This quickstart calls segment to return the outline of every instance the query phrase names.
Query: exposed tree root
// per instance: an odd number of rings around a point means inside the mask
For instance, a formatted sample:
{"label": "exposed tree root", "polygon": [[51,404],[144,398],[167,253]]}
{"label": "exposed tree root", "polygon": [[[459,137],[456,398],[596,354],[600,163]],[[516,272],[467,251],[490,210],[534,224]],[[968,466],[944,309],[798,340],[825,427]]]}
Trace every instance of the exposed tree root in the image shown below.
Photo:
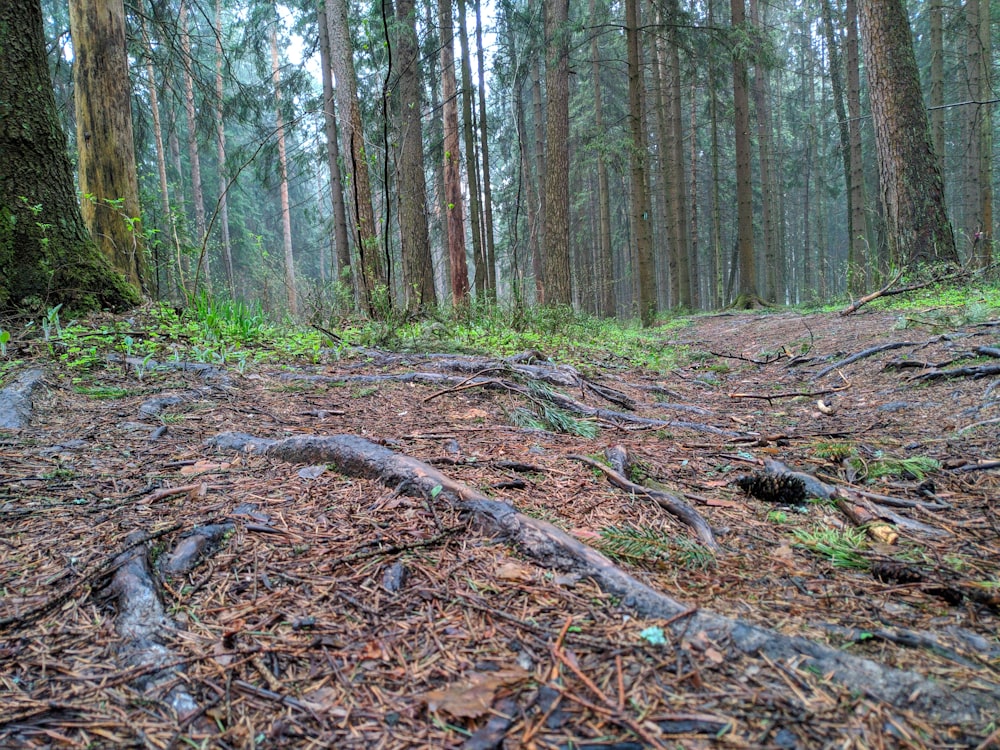
{"label": "exposed tree root", "polygon": [[[355,383],[372,384],[386,382],[419,383],[442,386],[449,390],[455,390],[479,387],[516,393],[529,400],[543,399],[555,406],[576,414],[605,422],[624,429],[631,426],[637,429],[658,429],[679,428],[728,437],[745,437],[744,433],[686,420],[666,420],[642,417],[631,413],[604,409],[588,405],[555,391],[529,391],[527,386],[499,378],[476,376],[465,378],[430,372],[410,372],[395,374],[332,376],[287,374],[282,377],[287,380],[304,380],[327,383]],[[431,395],[437,397],[440,393]]]}
{"label": "exposed tree root", "polygon": [[211,438],[208,443],[224,451],[251,451],[281,460],[302,463],[331,463],[343,474],[376,479],[390,487],[428,498],[440,497],[469,512],[541,565],[590,576],[607,592],[620,598],[623,604],[645,617],[676,621],[667,623],[675,636],[702,631],[722,649],[729,647],[748,655],[760,655],[766,661],[789,661],[835,680],[853,690],[898,707],[913,710],[937,721],[981,725],[1000,714],[1000,686],[984,682],[974,687],[945,686],[913,672],[899,670],[831,648],[805,638],[777,633],[758,626],[703,611],[696,611],[638,581],[597,552],[550,523],[525,516],[506,503],[489,499],[475,490],[448,477],[426,463],[391,450],[354,435],[295,437],[276,441],[230,432]]}
{"label": "exposed tree root", "polygon": [[[119,656],[124,666],[139,669],[142,675],[132,685],[142,693],[163,693],[158,698],[166,703],[181,720],[199,716],[201,710],[195,699],[178,679],[184,670],[167,644],[165,635],[177,627],[167,614],[162,601],[158,577],[150,564],[148,538],[143,532],[133,532],[125,540],[133,547],[117,556],[114,564],[117,568],[103,595],[114,599],[118,610],[115,627],[120,639]],[[233,527],[232,522],[201,527],[182,538],[162,567],[168,574],[179,575],[193,568],[212,545],[218,543]]]}
{"label": "exposed tree root", "polygon": [[31,402],[32,395],[44,376],[44,371],[40,369],[30,369],[21,373],[12,384],[0,390],[0,429],[20,429],[26,426],[30,420],[32,403]]}
{"label": "exposed tree root", "polygon": [[839,368],[860,360],[882,352],[907,347],[913,347],[920,346],[926,342],[907,342],[893,342],[872,347],[844,358],[824,368],[811,377],[812,380],[818,380],[835,370]]}

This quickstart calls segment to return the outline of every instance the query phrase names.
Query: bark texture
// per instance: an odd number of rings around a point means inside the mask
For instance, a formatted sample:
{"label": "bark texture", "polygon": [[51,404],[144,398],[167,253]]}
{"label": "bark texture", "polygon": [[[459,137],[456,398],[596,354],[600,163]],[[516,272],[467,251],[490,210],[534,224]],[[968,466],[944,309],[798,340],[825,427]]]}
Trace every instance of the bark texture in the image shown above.
{"label": "bark texture", "polygon": [[945,210],[942,176],[931,143],[928,117],[922,101],[918,72],[906,10],[902,0],[860,0],[858,7],[865,62],[867,71],[881,185],[881,197],[887,226],[890,260],[895,265],[908,266],[930,262],[958,262],[952,226]]}
{"label": "bark texture", "polygon": [[0,5],[0,129],[0,277],[0,309],[14,307],[38,310],[61,304],[79,310],[107,308],[122,310],[140,303],[138,291],[116,272],[88,235],[82,219],[69,160],[65,135],[59,125],[45,48],[40,0],[5,0]]}
{"label": "bark texture", "polygon": [[120,0],[72,0],[69,5],[74,54],[73,71],[76,114],[79,185],[83,196],[82,215],[96,243],[112,264],[133,285],[141,288],[146,282],[147,268],[141,223],[130,100],[131,90],[126,53],[124,3]]}
{"label": "bark texture", "polygon": [[400,70],[398,79],[399,105],[397,128],[399,148],[397,173],[404,296],[406,308],[411,311],[436,307],[436,302],[426,208],[427,204],[421,114],[421,86],[414,0],[398,0],[396,7],[397,24],[396,63]]}
{"label": "bark texture", "polygon": [[544,244],[542,251],[544,284],[542,303],[547,304],[572,304],[569,240],[569,55],[568,0],[546,0],[545,7],[546,69],[546,112],[544,190],[545,197]]}

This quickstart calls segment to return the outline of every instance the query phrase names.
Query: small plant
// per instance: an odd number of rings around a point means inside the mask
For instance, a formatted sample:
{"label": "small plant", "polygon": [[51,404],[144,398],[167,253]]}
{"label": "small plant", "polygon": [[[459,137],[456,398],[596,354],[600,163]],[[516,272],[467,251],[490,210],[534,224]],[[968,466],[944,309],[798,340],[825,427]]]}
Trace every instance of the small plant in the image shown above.
{"label": "small plant", "polygon": [[124,388],[102,385],[96,385],[92,386],[78,386],[74,387],[75,392],[97,399],[104,400],[113,400],[123,398],[129,395],[129,391]]}
{"label": "small plant", "polygon": [[9,331],[0,328],[0,356],[7,356],[7,346],[11,339],[11,335]]}
{"label": "small plant", "polygon": [[778,510],[779,511],[770,511],[766,517],[769,522],[777,524],[786,524],[789,518],[787,512]]}
{"label": "small plant", "polygon": [[813,452],[816,457],[822,459],[838,464],[856,454],[855,448],[851,444],[842,442],[819,442],[813,445]]}
{"label": "small plant", "polygon": [[871,567],[861,551],[866,544],[865,530],[852,528],[837,529],[822,528],[814,530],[797,530],[793,533],[798,540],[797,546],[805,548],[827,557],[835,567],[867,570]]}
{"label": "small plant", "polygon": [[715,565],[715,556],[711,551],[687,537],[673,537],[665,535],[655,529],[626,525],[601,529],[600,539],[595,541],[595,546],[609,556],[617,559],[630,561],[636,564],[652,566],[668,563],[690,569],[704,569]]}
{"label": "small plant", "polygon": [[929,473],[939,470],[941,466],[940,462],[935,459],[924,456],[916,456],[900,459],[878,455],[875,460],[865,462],[859,457],[851,458],[851,465],[859,474],[870,480],[875,480],[890,477],[898,477],[922,481]]}

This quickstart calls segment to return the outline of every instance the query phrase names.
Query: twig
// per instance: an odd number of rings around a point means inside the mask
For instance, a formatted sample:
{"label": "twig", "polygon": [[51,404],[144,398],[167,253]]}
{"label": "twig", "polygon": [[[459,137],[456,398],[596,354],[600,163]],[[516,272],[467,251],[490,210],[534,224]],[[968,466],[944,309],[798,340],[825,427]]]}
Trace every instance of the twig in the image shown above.
{"label": "twig", "polygon": [[633,482],[617,471],[587,456],[573,454],[566,457],[572,460],[576,460],[603,472],[612,484],[626,491],[651,500],[694,530],[704,545],[715,551],[719,551],[719,546],[709,525],[701,515],[679,497],[663,491],[651,489]]}

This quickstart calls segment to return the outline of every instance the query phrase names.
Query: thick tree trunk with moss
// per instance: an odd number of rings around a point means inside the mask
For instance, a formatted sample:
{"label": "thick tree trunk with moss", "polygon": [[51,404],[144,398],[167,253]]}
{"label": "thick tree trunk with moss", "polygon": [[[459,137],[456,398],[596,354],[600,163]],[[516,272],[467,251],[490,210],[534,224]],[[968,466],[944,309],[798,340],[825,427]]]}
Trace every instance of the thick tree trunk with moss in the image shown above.
{"label": "thick tree trunk with moss", "polygon": [[82,209],[83,218],[98,246],[111,262],[133,285],[140,287],[146,282],[147,268],[141,225],[130,100],[131,92],[126,54],[124,5],[122,0],[70,0],[69,10],[74,52],[73,73],[80,189],[83,194]]}
{"label": "thick tree trunk with moss", "polygon": [[40,0],[4,0],[0,5],[0,129],[0,243],[0,309],[17,308],[42,309],[61,304],[76,310],[108,308],[119,310],[139,304],[139,292],[117,273],[91,240],[83,223],[67,152],[66,138],[59,125],[45,49]]}
{"label": "thick tree trunk with moss", "polygon": [[908,17],[902,0],[861,0],[858,5],[865,62],[869,82],[870,100],[882,189],[882,200],[887,226],[891,262],[903,266],[929,262],[958,262],[952,227],[945,209],[942,177],[932,145],[928,116],[923,104]]}

